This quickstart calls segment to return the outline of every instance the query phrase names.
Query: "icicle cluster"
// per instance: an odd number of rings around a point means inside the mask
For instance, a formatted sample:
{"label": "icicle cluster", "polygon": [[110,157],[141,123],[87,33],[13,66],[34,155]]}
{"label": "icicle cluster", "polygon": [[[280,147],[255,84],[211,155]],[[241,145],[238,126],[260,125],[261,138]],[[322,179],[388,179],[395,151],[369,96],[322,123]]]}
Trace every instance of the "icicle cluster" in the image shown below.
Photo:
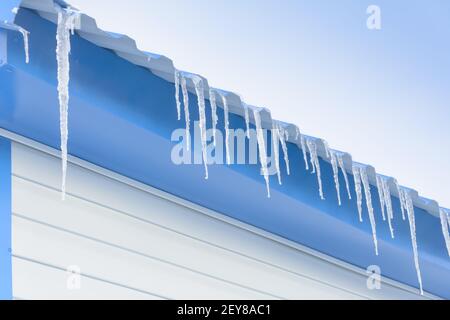
{"label": "icicle cluster", "polygon": [[448,254],[450,257],[450,236],[449,232],[450,226],[450,213],[446,210],[442,208],[441,207],[439,211],[440,215],[440,218],[442,230]]}
{"label": "icicle cluster", "polygon": [[192,79],[194,83],[195,89],[197,95],[199,114],[199,123],[201,139],[202,149],[202,155],[204,164],[205,172],[205,179],[208,179],[207,153],[207,146],[206,123],[206,113],[205,109],[204,88],[203,81],[199,76],[194,76]]}
{"label": "icicle cluster", "polygon": [[73,35],[76,27],[79,23],[80,13],[78,12],[66,9],[61,9],[58,13],[58,21],[56,38],[57,42],[56,54],[58,69],[57,73],[58,83],[58,92],[60,108],[60,120],[62,169],[62,199],[65,200],[66,186],[67,161],[68,153],[67,147],[68,137],[68,121],[69,91],[70,69],[69,55],[71,50],[70,35]]}
{"label": "icicle cluster", "polygon": [[270,194],[269,177],[267,165],[267,153],[266,149],[264,136],[261,124],[261,120],[260,111],[254,108],[253,113],[255,122],[257,137],[259,155],[261,166],[262,171],[266,184],[267,193],[267,197],[270,198]]}
{"label": "icicle cluster", "polygon": [[19,26],[19,31],[22,35],[23,37],[25,56],[25,62],[28,64],[30,60],[29,57],[29,32],[26,30],[20,27]]}
{"label": "icicle cluster", "polygon": [[309,150],[310,156],[310,161],[312,169],[312,173],[316,173],[318,182],[319,190],[320,199],[325,200],[323,192],[321,176],[321,170],[317,152],[317,146],[316,142],[312,139],[310,138],[306,138],[306,144]]}
{"label": "icicle cluster", "polygon": [[414,260],[420,291],[423,296],[423,289],[421,273],[419,262],[418,253],[416,233],[416,229],[415,218],[414,208],[411,196],[406,189],[400,189],[407,214],[410,228],[411,239],[413,250]]}

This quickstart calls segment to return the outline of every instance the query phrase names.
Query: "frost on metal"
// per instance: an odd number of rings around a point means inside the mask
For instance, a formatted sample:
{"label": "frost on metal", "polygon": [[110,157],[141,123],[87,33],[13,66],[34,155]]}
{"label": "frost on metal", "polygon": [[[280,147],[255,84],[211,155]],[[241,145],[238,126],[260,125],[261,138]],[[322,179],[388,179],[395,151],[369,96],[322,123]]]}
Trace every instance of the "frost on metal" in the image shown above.
{"label": "frost on metal", "polygon": [[409,223],[410,229],[411,240],[413,249],[414,261],[417,276],[419,285],[420,292],[423,296],[423,289],[421,273],[419,262],[416,232],[415,216],[413,202],[411,196],[408,191],[409,190],[402,188],[404,189],[400,189],[403,199]]}
{"label": "frost on metal", "polygon": [[267,165],[267,154],[263,130],[261,124],[261,120],[260,111],[254,108],[253,113],[255,122],[257,138],[259,154],[262,172],[265,180],[267,192],[267,197],[270,198],[270,194],[269,177]]}
{"label": "frost on metal", "polygon": [[216,95],[214,90],[210,88],[209,93],[210,106],[211,108],[212,120],[213,134],[214,148],[216,145],[216,129],[218,121],[217,110]]}
{"label": "frost on metal", "polygon": [[320,199],[325,200],[323,192],[321,175],[321,171],[317,150],[317,146],[316,142],[312,139],[310,138],[306,138],[306,144],[309,150],[310,156],[310,160],[312,168],[312,173],[316,173],[317,178],[318,182],[319,191]]}
{"label": "frost on metal", "polygon": [[205,179],[208,179],[207,153],[206,146],[207,148],[206,122],[206,114],[205,107],[204,88],[203,81],[199,76],[194,76],[192,80],[193,80],[197,96],[199,113],[199,123],[201,139],[202,151],[202,155],[204,164],[205,172]]}
{"label": "frost on metal", "polygon": [[439,212],[440,214],[440,218],[442,230],[448,254],[450,257],[450,236],[449,232],[450,226],[450,214],[448,210],[441,208],[440,208]]}
{"label": "frost on metal", "polygon": [[29,57],[29,32],[23,28],[21,27],[19,27],[19,31],[22,35],[24,44],[25,60],[26,63],[28,64],[30,60]]}
{"label": "frost on metal", "polygon": [[80,20],[80,13],[69,9],[58,9],[58,21],[56,38],[57,42],[56,55],[58,68],[57,72],[58,84],[58,93],[60,109],[60,123],[61,145],[62,171],[62,185],[61,189],[62,193],[62,199],[65,200],[66,188],[67,160],[68,154],[67,146],[68,140],[68,118],[69,96],[70,66],[69,56],[71,49],[70,36],[74,34],[74,29],[79,28]]}

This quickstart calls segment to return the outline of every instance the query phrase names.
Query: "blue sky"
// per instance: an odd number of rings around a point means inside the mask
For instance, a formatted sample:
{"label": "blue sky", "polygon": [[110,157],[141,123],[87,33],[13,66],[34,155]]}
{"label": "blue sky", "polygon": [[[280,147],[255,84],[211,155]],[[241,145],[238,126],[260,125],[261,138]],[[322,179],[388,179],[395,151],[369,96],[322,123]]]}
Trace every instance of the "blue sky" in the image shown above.
{"label": "blue sky", "polygon": [[[212,86],[240,93],[247,103],[270,108],[274,118],[297,124],[304,133],[325,138],[332,148],[350,152],[356,161],[372,164],[381,173],[397,177],[401,184],[417,189],[421,195],[438,200],[442,206],[450,207],[450,35],[450,2],[445,0],[398,0],[394,1],[336,0],[151,0],[110,1],[106,0],[67,0],[75,7],[96,18],[100,27],[106,30],[127,34],[136,40],[140,49],[165,55],[173,60],[177,68],[201,74],[207,78]],[[369,30],[366,26],[366,10],[369,5],[378,5],[381,10],[381,30]]]}

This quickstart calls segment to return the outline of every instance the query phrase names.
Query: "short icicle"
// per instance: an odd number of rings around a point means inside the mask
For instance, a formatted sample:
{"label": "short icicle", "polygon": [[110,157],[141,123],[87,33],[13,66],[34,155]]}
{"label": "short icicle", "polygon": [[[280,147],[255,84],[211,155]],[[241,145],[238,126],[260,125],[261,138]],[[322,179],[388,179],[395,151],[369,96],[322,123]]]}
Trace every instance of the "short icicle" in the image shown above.
{"label": "short icicle", "polygon": [[337,156],[334,150],[329,150],[329,153],[332,166],[334,182],[335,182],[335,186],[337,194],[338,204],[340,207],[341,205],[340,187],[339,180],[339,170],[338,165]]}
{"label": "short icicle", "polygon": [[347,173],[345,167],[342,153],[337,153],[336,155],[337,157],[339,166],[344,177],[345,182],[346,186],[347,193],[350,200],[351,200],[351,197],[350,186]]}
{"label": "short icicle", "polygon": [[208,179],[207,152],[207,146],[206,123],[206,113],[205,109],[204,86],[203,81],[199,76],[194,76],[193,79],[194,84],[198,102],[199,116],[199,123],[201,139],[202,149],[202,155],[204,164],[205,174],[205,179]]}
{"label": "short icicle", "polygon": [[413,203],[410,193],[405,189],[401,189],[402,196],[404,200],[405,207],[409,223],[412,246],[413,248],[414,262],[419,285],[420,293],[422,295],[424,294],[423,289],[421,273],[419,262],[416,232],[415,216]]}
{"label": "short icicle", "polygon": [[22,35],[23,39],[25,56],[25,60],[26,64],[28,64],[30,60],[29,57],[29,32],[23,28],[21,27],[19,27],[19,31]]}
{"label": "short icicle", "polygon": [[320,165],[317,152],[317,147],[316,142],[309,138],[305,140],[308,147],[310,154],[310,159],[312,167],[312,173],[316,173],[318,182],[320,199],[325,200],[323,192],[321,176],[321,172]]}
{"label": "short icicle", "polygon": [[264,139],[264,135],[261,123],[261,120],[260,111],[254,108],[253,113],[255,122],[257,137],[258,147],[259,151],[259,155],[261,166],[262,171],[266,184],[267,193],[267,197],[270,198],[270,194],[269,177],[267,165],[267,153]]}
{"label": "short icicle", "polygon": [[364,191],[366,200],[366,204],[368,211],[369,218],[372,230],[372,233],[375,250],[375,254],[378,255],[378,244],[376,232],[376,223],[374,215],[374,211],[372,203],[371,193],[369,180],[368,177],[367,168],[362,166],[360,168],[360,172],[362,184],[364,188]]}
{"label": "short icicle", "polygon": [[174,75],[175,94],[176,105],[177,111],[177,119],[180,120],[181,118],[181,111],[180,92],[180,75],[178,70],[176,69],[175,68]]}
{"label": "short icicle", "polygon": [[187,82],[185,76],[181,73],[180,72],[181,80],[181,85],[183,96],[183,100],[185,119],[185,131],[186,147],[187,151],[190,151],[191,140],[190,131],[190,123],[189,102],[189,97],[187,87]]}
{"label": "short icicle", "polygon": [[209,92],[210,106],[211,108],[212,120],[213,136],[214,146],[216,146],[216,128],[218,121],[217,110],[216,95],[214,90],[210,88]]}
{"label": "short icicle", "polygon": [[70,35],[75,33],[74,32],[76,25],[79,24],[80,13],[69,9],[60,9],[58,12],[58,21],[56,38],[57,42],[56,52],[57,64],[58,93],[60,112],[60,122],[61,144],[62,172],[62,184],[61,189],[63,201],[65,199],[66,191],[67,159],[68,157],[68,151],[67,147],[68,141],[68,118],[69,96],[70,66],[69,55],[71,50]]}
{"label": "short icicle", "polygon": [[359,222],[363,222],[362,213],[362,197],[361,178],[360,171],[358,166],[354,165],[352,168],[352,171],[354,179],[355,191],[357,199],[357,206],[359,218]]}
{"label": "short icicle", "polygon": [[440,208],[439,211],[442,230],[448,254],[450,257],[450,236],[449,232],[450,226],[450,214],[446,209]]}

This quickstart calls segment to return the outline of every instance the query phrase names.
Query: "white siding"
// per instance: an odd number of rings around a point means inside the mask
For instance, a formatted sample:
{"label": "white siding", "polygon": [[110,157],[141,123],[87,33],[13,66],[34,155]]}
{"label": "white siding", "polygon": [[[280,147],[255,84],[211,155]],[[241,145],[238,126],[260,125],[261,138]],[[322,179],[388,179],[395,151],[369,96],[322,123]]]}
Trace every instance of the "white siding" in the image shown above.
{"label": "white siding", "polygon": [[[60,160],[53,155],[19,143],[13,143],[13,296],[20,299],[61,298],[197,299],[342,299],[393,298],[414,299],[421,298],[413,290],[390,281],[382,284],[382,290],[367,290],[366,276],[363,271],[328,258],[220,215],[75,159],[69,166],[67,199],[63,202],[60,198]],[[74,264],[81,269],[81,288],[70,291],[66,285],[69,274],[66,269]]]}

